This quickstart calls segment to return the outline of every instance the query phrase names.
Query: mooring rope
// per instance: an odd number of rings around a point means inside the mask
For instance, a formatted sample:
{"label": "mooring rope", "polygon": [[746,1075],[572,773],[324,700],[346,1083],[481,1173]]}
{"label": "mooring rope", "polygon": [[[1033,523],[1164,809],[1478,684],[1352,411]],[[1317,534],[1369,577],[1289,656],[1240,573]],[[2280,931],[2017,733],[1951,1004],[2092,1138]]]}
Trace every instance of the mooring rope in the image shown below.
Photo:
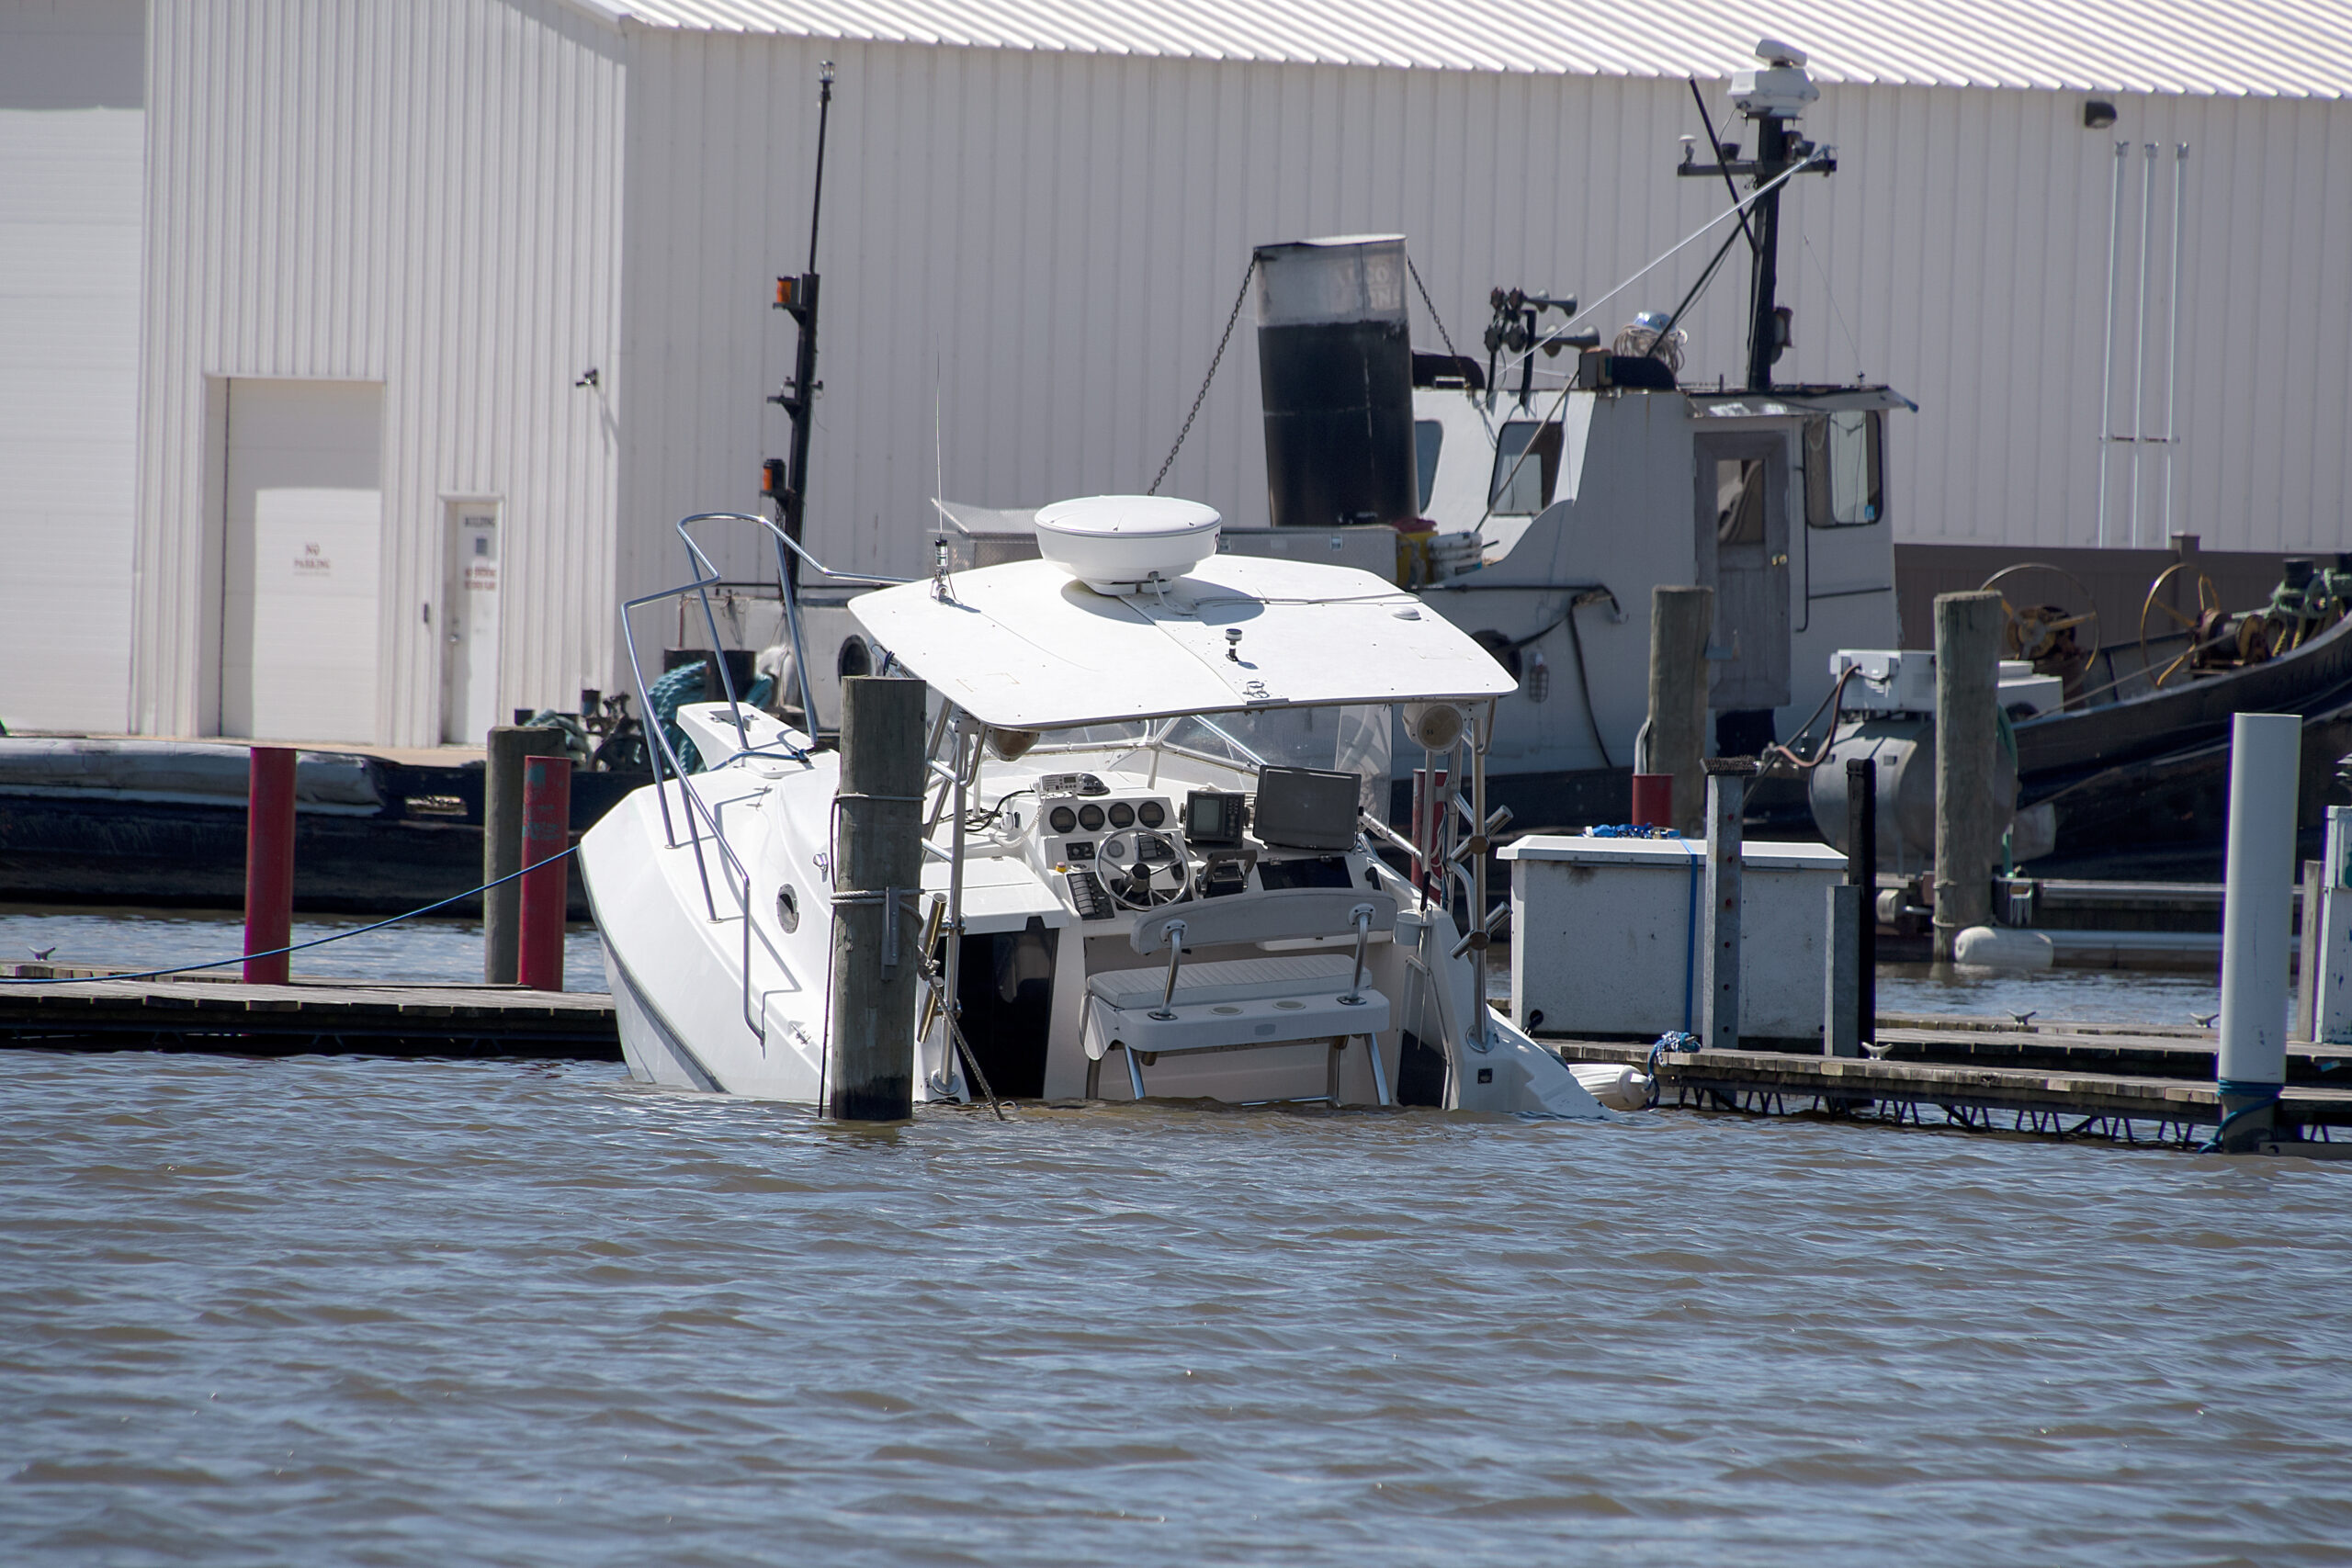
{"label": "mooring rope", "polygon": [[513,873],[441,900],[368,925],[275,949],[206,963],[127,973],[53,977],[0,976],[0,984],[46,985],[147,979],[241,964],[248,960],[278,956],[373,932],[445,908],[487,891],[575,852],[577,846],[569,846]]}

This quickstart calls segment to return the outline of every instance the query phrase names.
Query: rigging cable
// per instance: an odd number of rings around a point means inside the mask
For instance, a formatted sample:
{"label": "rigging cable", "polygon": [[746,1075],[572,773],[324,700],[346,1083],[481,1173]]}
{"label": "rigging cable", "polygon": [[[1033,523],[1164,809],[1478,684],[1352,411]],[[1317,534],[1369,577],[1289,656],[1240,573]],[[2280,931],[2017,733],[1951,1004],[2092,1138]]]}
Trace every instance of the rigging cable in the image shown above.
{"label": "rigging cable", "polygon": [[1228,345],[1241,309],[1246,300],[1257,263],[1254,254],[1242,279],[1216,352],[1174,445],[1146,493],[1155,496],[1192,429]]}
{"label": "rigging cable", "polygon": [[[1457,361],[1463,358],[1454,345],[1408,251],[1406,256],[1409,275],[1449,355]],[[1465,377],[1464,389],[1464,396],[1477,412],[1490,442],[1494,439],[1494,431],[1485,405],[1470,389]]]}

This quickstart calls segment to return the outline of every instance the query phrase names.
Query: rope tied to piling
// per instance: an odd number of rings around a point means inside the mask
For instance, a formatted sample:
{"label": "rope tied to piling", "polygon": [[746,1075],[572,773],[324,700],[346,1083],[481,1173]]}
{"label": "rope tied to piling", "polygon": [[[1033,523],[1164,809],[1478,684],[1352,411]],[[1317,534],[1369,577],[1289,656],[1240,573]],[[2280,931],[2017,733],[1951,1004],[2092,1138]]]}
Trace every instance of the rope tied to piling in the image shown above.
{"label": "rope tied to piling", "polygon": [[2282,1084],[2247,1082],[2224,1078],[2216,1078],[2217,1104],[2220,1097],[2253,1097],[2249,1102],[2223,1115],[2212,1137],[2197,1150],[2199,1154],[2227,1153],[2226,1139],[2233,1127],[2242,1120],[2256,1112],[2275,1108],[2279,1102],[2283,1089]]}
{"label": "rope tied to piling", "polygon": [[1657,1102],[1659,1092],[1658,1066],[1660,1056],[1666,1054],[1688,1054],[1701,1050],[1701,1043],[1695,1035],[1682,1031],[1670,1031],[1661,1034],[1650,1048],[1645,1058],[1644,1070],[1648,1078],[1648,1104],[1654,1107]]}

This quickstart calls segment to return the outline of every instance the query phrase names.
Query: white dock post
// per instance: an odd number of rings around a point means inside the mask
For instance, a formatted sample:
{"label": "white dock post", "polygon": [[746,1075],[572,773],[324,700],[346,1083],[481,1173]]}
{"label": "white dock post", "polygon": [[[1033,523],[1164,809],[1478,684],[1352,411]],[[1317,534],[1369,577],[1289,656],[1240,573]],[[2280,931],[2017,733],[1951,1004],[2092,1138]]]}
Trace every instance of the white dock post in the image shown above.
{"label": "white dock post", "polygon": [[1704,889],[1707,907],[1701,923],[1706,943],[1702,969],[1703,1014],[1700,1038],[1703,1049],[1736,1050],[1739,1039],[1742,891],[1741,887],[1745,785],[1758,766],[1752,759],[1706,759],[1707,852]]}
{"label": "white dock post", "polygon": [[2294,869],[2301,718],[2297,715],[2238,714],[2233,717],[2225,874],[2220,1030],[2216,1089],[2223,1120],[2213,1142],[2223,1153],[2245,1149],[2272,1135],[2285,1073],[2291,896]]}
{"label": "white dock post", "polygon": [[2306,883],[2305,922],[2316,925],[2317,940],[2304,948],[2313,958],[2302,983],[2313,999],[2313,1041],[2335,1044],[2352,1044],[2352,807],[2331,807],[2327,813],[2326,833],[2319,877]]}

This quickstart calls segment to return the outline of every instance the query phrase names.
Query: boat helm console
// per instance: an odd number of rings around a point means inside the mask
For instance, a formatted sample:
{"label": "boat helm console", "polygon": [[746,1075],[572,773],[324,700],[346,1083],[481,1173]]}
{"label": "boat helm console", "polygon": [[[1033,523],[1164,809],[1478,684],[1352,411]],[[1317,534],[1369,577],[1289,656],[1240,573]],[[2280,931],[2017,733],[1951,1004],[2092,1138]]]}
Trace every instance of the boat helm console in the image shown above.
{"label": "boat helm console", "polygon": [[1048,774],[1039,780],[1037,811],[1021,831],[1025,857],[1061,891],[1069,908],[1083,921],[1111,920],[1192,899],[1216,898],[1254,890],[1371,884],[1369,857],[1357,838],[1357,776],[1329,770],[1265,767],[1253,793],[1194,788],[1179,801],[1145,782],[1087,774]]}

